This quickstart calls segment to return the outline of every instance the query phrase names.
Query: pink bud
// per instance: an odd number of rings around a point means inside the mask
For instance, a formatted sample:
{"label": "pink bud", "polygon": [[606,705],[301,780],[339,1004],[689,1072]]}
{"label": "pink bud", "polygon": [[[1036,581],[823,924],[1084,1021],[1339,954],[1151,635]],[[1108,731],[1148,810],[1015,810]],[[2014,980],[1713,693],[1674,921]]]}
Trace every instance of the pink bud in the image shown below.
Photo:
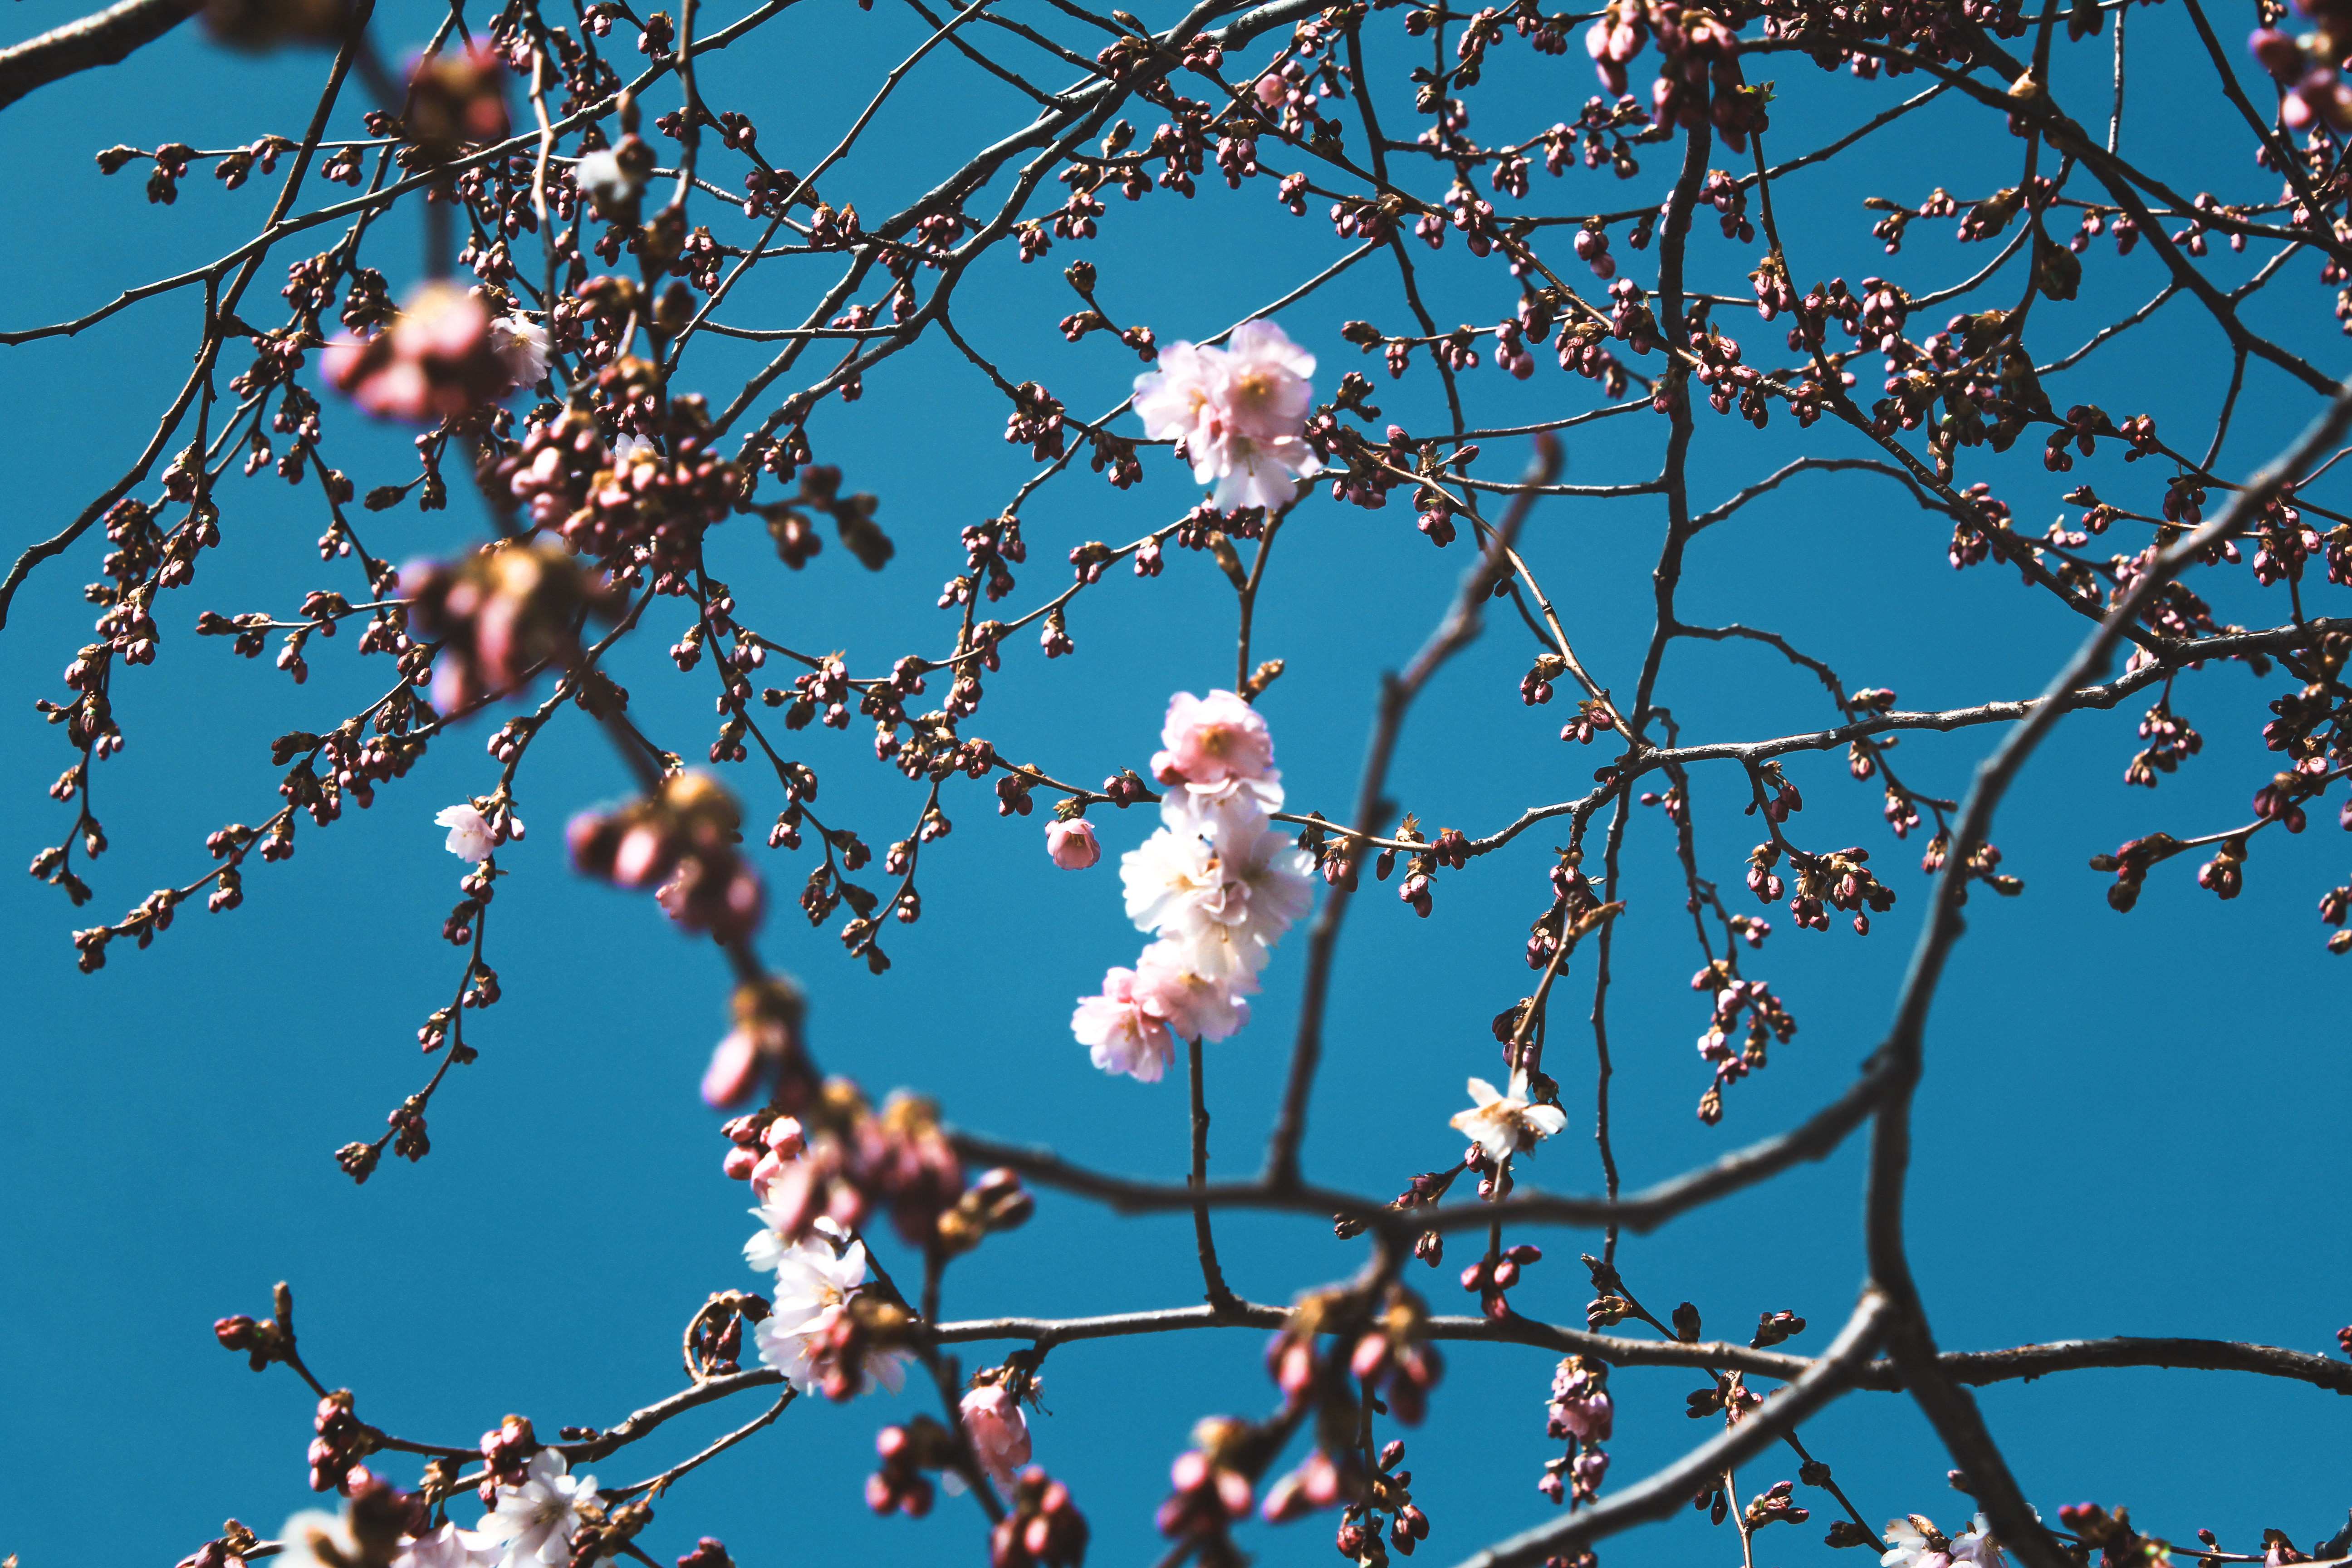
{"label": "pink bud", "polygon": [[2281,81],[2292,80],[2304,68],[2305,61],[2300,47],[2292,37],[2274,28],[2263,27],[2253,30],[2248,40],[2249,49],[2262,65]]}
{"label": "pink bud", "polygon": [[614,857],[613,874],[614,882],[623,887],[639,888],[659,880],[668,867],[669,857],[664,836],[648,826],[632,826],[622,837]]}
{"label": "pink bud", "polygon": [[804,1129],[795,1117],[781,1117],[770,1124],[762,1139],[768,1149],[782,1159],[797,1158],[805,1149]]}
{"label": "pink bud", "polygon": [[730,1032],[717,1047],[700,1088],[705,1102],[715,1107],[737,1103],[748,1096],[757,1081],[761,1058],[756,1044],[750,1033],[740,1028]]}
{"label": "pink bud", "polygon": [[1047,824],[1045,831],[1048,854],[1054,864],[1062,869],[1083,869],[1091,868],[1099,861],[1101,853],[1099,843],[1090,824],[1082,817],[1069,821],[1055,820]]}
{"label": "pink bud", "polygon": [[731,1180],[748,1180],[755,1168],[756,1156],[753,1151],[747,1148],[737,1147],[730,1149],[722,1164],[723,1173]]}

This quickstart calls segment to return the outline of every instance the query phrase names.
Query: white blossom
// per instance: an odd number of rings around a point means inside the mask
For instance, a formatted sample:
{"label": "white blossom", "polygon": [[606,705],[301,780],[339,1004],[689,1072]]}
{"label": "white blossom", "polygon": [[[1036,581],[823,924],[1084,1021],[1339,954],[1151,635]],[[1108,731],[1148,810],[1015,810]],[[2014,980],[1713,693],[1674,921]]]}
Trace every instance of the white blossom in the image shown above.
{"label": "white blossom", "polygon": [[478,863],[489,857],[501,841],[480,811],[470,803],[460,803],[443,809],[435,818],[436,824],[449,829],[445,847],[448,852],[470,862]]}
{"label": "white blossom", "polygon": [[580,157],[574,169],[574,179],[579,189],[607,208],[618,207],[638,195],[643,183],[625,170],[613,149],[605,148],[586,153]]}
{"label": "white blossom", "polygon": [[499,1552],[498,1568],[522,1568],[534,1563],[549,1568],[569,1562],[571,1540],[580,1525],[579,1508],[596,1500],[595,1477],[570,1475],[565,1458],[553,1448],[542,1448],[527,1462],[520,1485],[500,1485],[495,1509],[482,1519],[476,1539]]}
{"label": "white blossom", "polygon": [[1475,1077],[1467,1079],[1467,1089],[1475,1106],[1450,1118],[1450,1125],[1470,1136],[1492,1161],[1499,1162],[1522,1146],[1561,1131],[1566,1123],[1565,1114],[1557,1105],[1531,1103],[1528,1071],[1522,1067],[1512,1075],[1507,1094],[1498,1092],[1488,1081]]}
{"label": "white blossom", "polygon": [[1128,914],[1140,929],[1160,935],[1181,969],[1209,981],[1226,983],[1253,978],[1265,966],[1272,946],[1312,903],[1311,858],[1262,816],[1251,816],[1162,827],[1123,858],[1121,870]]}
{"label": "white blossom", "polygon": [[499,1560],[499,1549],[474,1533],[459,1530],[455,1524],[445,1523],[438,1530],[407,1543],[401,1553],[394,1558],[391,1568],[489,1568]]}
{"label": "white blossom", "polygon": [[341,1515],[316,1509],[299,1510],[289,1518],[277,1537],[284,1550],[270,1562],[287,1568],[341,1568],[358,1560],[358,1553],[345,1519]]}
{"label": "white blossom", "polygon": [[2006,1560],[2000,1546],[1992,1538],[1990,1522],[1986,1515],[1979,1511],[1974,1517],[1970,1530],[1953,1541],[1950,1553],[1954,1562],[1970,1563],[1979,1568],[2006,1568]]}
{"label": "white blossom", "polygon": [[[776,1287],[769,1317],[755,1327],[760,1361],[782,1373],[793,1388],[804,1394],[816,1389],[824,1338],[841,1316],[849,1299],[863,1289],[868,1268],[864,1243],[851,1240],[835,1249],[845,1236],[829,1217],[814,1221],[814,1235],[785,1247],[775,1231],[765,1231],[746,1245],[747,1260],[770,1256],[766,1242],[775,1240]],[[894,1394],[902,1386],[907,1352],[877,1350],[868,1354],[863,1370]]]}
{"label": "white blossom", "polygon": [[492,319],[488,329],[489,342],[503,362],[517,388],[532,387],[547,376],[549,363],[549,337],[547,326],[517,315]]}

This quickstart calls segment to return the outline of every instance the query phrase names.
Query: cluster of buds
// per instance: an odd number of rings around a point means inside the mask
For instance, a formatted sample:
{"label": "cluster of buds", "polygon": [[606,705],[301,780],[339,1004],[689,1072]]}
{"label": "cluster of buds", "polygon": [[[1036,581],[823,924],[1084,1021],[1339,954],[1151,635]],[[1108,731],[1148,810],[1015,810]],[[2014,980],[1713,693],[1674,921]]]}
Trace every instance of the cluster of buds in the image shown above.
{"label": "cluster of buds", "polygon": [[2305,131],[2321,122],[2338,132],[2352,129],[2352,86],[2344,82],[2338,67],[2347,52],[2352,52],[2352,9],[2332,0],[2300,0],[2300,7],[2317,23],[2314,31],[2297,37],[2270,26],[2258,27],[2248,38],[2249,50],[2283,88],[2279,117],[2290,130]]}
{"label": "cluster of buds", "polygon": [[1444,1360],[1425,1338],[1428,1315],[1425,1305],[1416,1294],[1401,1284],[1390,1284],[1383,1303],[1357,1339],[1349,1358],[1349,1371],[1364,1385],[1381,1390],[1391,1414],[1406,1426],[1417,1426],[1426,1414],[1428,1394],[1443,1375]]}
{"label": "cluster of buds", "polygon": [[991,1568],[1075,1568],[1083,1561],[1089,1532],[1086,1520],[1076,1507],[1065,1484],[1051,1479],[1043,1469],[1033,1466],[1022,1473],[1012,1489],[1011,1507],[1005,1518],[995,1526],[991,1538]]}
{"label": "cluster of buds", "polygon": [[[895,553],[894,543],[874,520],[880,502],[866,491],[842,495],[840,468],[828,465],[810,465],[801,473],[799,492],[790,500],[759,509],[776,544],[779,559],[794,571],[821,551],[822,542],[808,514],[814,511],[831,515],[842,545],[867,570],[879,571]],[[1008,578],[1005,592],[1013,585]]]}
{"label": "cluster of buds", "polygon": [[1459,1279],[1464,1291],[1479,1295],[1482,1315],[1492,1320],[1509,1316],[1510,1310],[1506,1293],[1520,1281],[1524,1269],[1541,1260],[1542,1254],[1538,1247],[1521,1243],[1491,1257],[1485,1257],[1463,1269]]}
{"label": "cluster of buds", "polygon": [[[1763,981],[1742,979],[1727,958],[1712,962],[1692,977],[1692,989],[1713,992],[1714,1005],[1709,1026],[1696,1041],[1700,1057],[1715,1066],[1716,1078],[1701,1108],[1701,1118],[1712,1125],[1721,1116],[1721,1090],[1725,1086],[1768,1064],[1768,1042],[1788,1043],[1797,1030],[1797,1022]],[[1737,1053],[1731,1046],[1744,1012],[1748,1017],[1744,1045]]]}
{"label": "cluster of buds", "polygon": [[[530,425],[520,450],[499,461],[492,480],[503,480],[504,490],[526,508],[534,526],[555,529],[585,503],[591,487],[608,464],[605,445],[593,416],[583,408],[572,406],[552,419]],[[500,493],[500,485],[495,481],[485,486],[494,501]]]}
{"label": "cluster of buds", "polygon": [[1654,34],[1663,58],[1660,73],[1652,89],[1653,110],[1657,124],[1696,128],[1712,122],[1734,152],[1743,151],[1748,133],[1767,128],[1761,97],[1748,90],[1738,60],[1739,45],[1728,24],[1711,11],[1682,5],[1678,0],[1612,0],[1586,33],[1586,46],[1601,83],[1612,93],[1624,94],[1628,85],[1627,67]]}
{"label": "cluster of buds", "polygon": [[[1857,934],[1868,934],[1870,912],[1883,913],[1895,902],[1897,895],[1865,867],[1869,853],[1862,847],[1851,847],[1821,855],[1791,856],[1791,867],[1799,879],[1788,908],[1799,926],[1826,931],[1830,922],[1824,906],[1851,913]],[[1752,868],[1769,868],[1771,858],[1758,859],[1772,847],[1765,845],[1751,858]]]}
{"label": "cluster of buds", "polygon": [[770,1318],[772,1308],[765,1299],[750,1292],[730,1290],[713,1293],[690,1324],[686,1337],[685,1356],[688,1374],[698,1383],[715,1377],[732,1375],[740,1370],[740,1356],[747,1324],[755,1326]]}
{"label": "cluster of buds", "polygon": [[412,66],[404,121],[398,126],[404,143],[396,157],[403,167],[411,170],[441,166],[455,161],[467,148],[500,141],[509,134],[509,123],[504,95],[506,69],[504,58],[488,47],[477,47],[459,52],[440,52],[419,59]]}
{"label": "cluster of buds", "polygon": [[919,1414],[906,1425],[885,1426],[877,1436],[876,1447],[882,1464],[866,1480],[865,1500],[877,1516],[898,1512],[919,1519],[929,1511],[935,1497],[934,1484],[925,1472],[947,1469],[957,1461],[954,1436],[938,1421]]}
{"label": "cluster of buds", "polygon": [[1034,1197],[1023,1185],[1017,1172],[1000,1166],[983,1173],[937,1221],[936,1233],[940,1247],[952,1257],[976,1248],[986,1237],[1021,1227],[1034,1212]]}
{"label": "cluster of buds", "polygon": [[[744,492],[744,476],[737,465],[710,451],[708,413],[697,398],[671,399],[665,450],[644,439],[624,442],[593,478],[578,505],[556,526],[572,547],[606,565],[619,582],[634,582],[649,570],[659,584],[699,565],[702,537],[709,526],[728,517]],[[600,373],[598,381],[616,396],[646,396],[655,372],[646,362],[628,356]]]}
{"label": "cluster of buds", "polygon": [[[830,1079],[810,1100],[798,1121],[761,1114],[728,1124],[740,1152],[744,1129],[768,1151],[743,1171],[780,1217],[776,1228],[793,1241],[805,1237],[826,1217],[846,1233],[855,1232],[877,1207],[887,1207],[895,1228],[913,1246],[927,1247],[951,1231],[967,1248],[992,1229],[1010,1229],[1027,1218],[1033,1200],[1003,1173],[990,1172],[975,1188],[977,1198],[966,1194],[962,1167],[941,1128],[934,1102],[905,1092],[896,1093],[875,1114],[852,1083]],[[730,1174],[744,1164],[740,1153],[729,1155]],[[943,1223],[951,1213],[961,1215],[951,1226]]]}
{"label": "cluster of buds", "polygon": [[340,1490],[346,1495],[372,1479],[360,1462],[378,1447],[383,1435],[357,1420],[353,1413],[354,1398],[349,1390],[334,1390],[320,1399],[314,1415],[314,1436],[306,1454],[310,1471],[310,1481],[312,1491]]}
{"label": "cluster of buds", "polygon": [[2147,871],[2154,866],[2184,851],[2187,847],[2168,834],[2159,832],[2124,842],[2114,853],[2093,856],[2087,863],[2093,870],[2115,873],[2116,882],[2106,889],[2106,900],[2116,912],[2128,912],[2136,904]]}
{"label": "cluster of buds", "polygon": [[1401,1554],[1411,1556],[1431,1530],[1427,1515],[1411,1500],[1412,1471],[1401,1468],[1406,1448],[1401,1440],[1392,1440],[1381,1449],[1362,1505],[1347,1510],[1337,1531],[1334,1544],[1340,1554],[1370,1568],[1383,1568],[1388,1559],[1380,1534],[1380,1514],[1388,1514],[1388,1540]]}
{"label": "cluster of buds", "polygon": [[485,1464],[485,1474],[478,1490],[484,1508],[495,1508],[499,1486],[520,1487],[525,1482],[528,1461],[541,1449],[530,1417],[511,1415],[503,1417],[499,1426],[484,1433],[478,1447]]}
{"label": "cluster of buds", "polygon": [[452,564],[426,562],[403,571],[400,591],[412,601],[408,613],[412,634],[439,645],[434,661],[433,700],[444,713],[455,712],[520,686],[540,668],[568,664],[576,653],[575,621],[595,596],[578,567],[560,547],[499,541]]}
{"label": "cluster of buds", "polygon": [[242,1313],[216,1321],[214,1330],[217,1342],[226,1350],[247,1353],[250,1368],[258,1373],[273,1362],[292,1361],[296,1354],[290,1288],[282,1281],[273,1289],[273,1318],[257,1321]]}
{"label": "cluster of buds", "polygon": [[1265,1435],[1249,1422],[1232,1417],[1208,1417],[1196,1425],[1192,1435],[1195,1446],[1178,1457],[1171,1468],[1171,1495],[1160,1505],[1156,1522],[1163,1536],[1192,1544],[1197,1559],[1209,1568],[1237,1568],[1241,1559],[1229,1536],[1231,1524],[1249,1515],[1254,1497],[1253,1475],[1264,1461]]}
{"label": "cluster of buds", "polygon": [[721,942],[740,941],[757,928],[764,904],[760,879],[736,852],[741,837],[740,807],[722,785],[702,773],[680,772],[666,778],[656,792],[609,814],[584,813],[573,818],[566,832],[574,866],[581,871],[628,889],[654,888],[664,909],[687,930],[709,931]]}
{"label": "cluster of buds", "polygon": [[1605,1441],[1611,1436],[1613,1420],[1613,1402],[1606,1388],[1608,1364],[1579,1354],[1564,1358],[1556,1370],[1548,1407],[1548,1436],[1553,1438],[1594,1442]]}
{"label": "cluster of buds", "polygon": [[[2143,1535],[2131,1527],[2126,1508],[2119,1508],[2111,1513],[2095,1503],[2062,1506],[2059,1510],[2060,1525],[2074,1532],[2086,1558],[2088,1547],[2099,1548],[2101,1568],[2126,1568],[2131,1564],[2165,1561],[2169,1554],[2167,1543]],[[2292,1561],[2286,1554],[2266,1551],[2266,1560]]]}
{"label": "cluster of buds", "polygon": [[247,1554],[259,1544],[259,1539],[252,1530],[233,1518],[224,1522],[223,1536],[206,1542],[194,1552],[181,1560],[174,1568],[243,1568]]}

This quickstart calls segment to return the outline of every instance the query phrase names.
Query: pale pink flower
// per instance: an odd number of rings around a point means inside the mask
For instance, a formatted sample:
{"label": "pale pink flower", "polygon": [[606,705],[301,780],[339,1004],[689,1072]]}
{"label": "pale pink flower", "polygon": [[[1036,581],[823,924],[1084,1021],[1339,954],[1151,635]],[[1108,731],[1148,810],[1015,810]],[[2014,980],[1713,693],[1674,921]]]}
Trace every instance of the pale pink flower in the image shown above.
{"label": "pale pink flower", "polygon": [[1273,745],[1264,717],[1234,692],[1219,689],[1202,697],[1181,691],[1171,697],[1161,736],[1162,749],[1150,759],[1154,777],[1171,788],[1162,812],[1172,826],[1204,814],[1265,814],[1281,807],[1280,773],[1272,767]]}
{"label": "pale pink flower", "polygon": [[1228,348],[1203,347],[1179,341],[1161,351],[1156,368],[1136,379],[1132,405],[1150,438],[1178,440],[1200,484],[1215,483],[1214,504],[1228,510],[1255,506],[1279,509],[1297,499],[1298,478],[1314,475],[1322,468],[1302,433],[1312,405],[1311,378],[1317,362],[1270,321],[1255,321],[1235,329]]}
{"label": "pale pink flower", "polygon": [[549,359],[549,335],[546,326],[522,317],[510,315],[491,320],[488,329],[490,346],[505,363],[516,389],[532,387],[547,376]]}
{"label": "pale pink flower", "polygon": [[765,1061],[757,1037],[752,1030],[739,1026],[718,1043],[699,1089],[706,1104],[716,1108],[735,1104],[749,1095],[758,1080]]}
{"label": "pale pink flower", "polygon": [[1245,974],[1213,981],[1184,968],[1181,951],[1173,943],[1157,942],[1147,948],[1138,960],[1132,989],[1148,1011],[1165,1020],[1175,1037],[1219,1041],[1229,1037],[1249,1023],[1250,1008],[1244,996],[1260,989],[1255,978]]}
{"label": "pale pink flower", "polygon": [[489,823],[477,807],[468,802],[447,806],[435,817],[436,824],[450,829],[444,847],[448,852],[470,862],[478,863],[491,856],[500,841]]}
{"label": "pale pink flower", "polygon": [[1264,108],[1272,109],[1281,104],[1287,96],[1288,83],[1278,75],[1270,72],[1255,82],[1254,94]]}
{"label": "pale pink flower", "polygon": [[1092,826],[1082,817],[1069,821],[1056,820],[1046,824],[1045,832],[1049,857],[1056,867],[1066,869],[1083,869],[1091,868],[1099,861],[1101,849]]}
{"label": "pale pink flower", "polygon": [[960,1407],[963,1424],[979,1463],[1000,1489],[1010,1489],[1015,1470],[1030,1461],[1033,1439],[1019,1402],[999,1383],[973,1388],[963,1396]]}
{"label": "pale pink flower", "polygon": [[1499,1162],[1524,1145],[1530,1151],[1538,1139],[1559,1133],[1566,1124],[1565,1113],[1556,1105],[1531,1103],[1528,1075],[1523,1067],[1511,1077],[1508,1094],[1499,1093],[1489,1082],[1474,1077],[1466,1082],[1475,1107],[1450,1118],[1450,1125],[1470,1136],[1492,1161]]}
{"label": "pale pink flower", "polygon": [[1113,966],[1106,974],[1102,994],[1079,999],[1073,1016],[1072,1028],[1078,1042],[1088,1047],[1093,1064],[1106,1072],[1129,1075],[1147,1083],[1159,1081],[1173,1056],[1173,1039],[1161,998],[1148,986],[1139,995],[1136,971]]}

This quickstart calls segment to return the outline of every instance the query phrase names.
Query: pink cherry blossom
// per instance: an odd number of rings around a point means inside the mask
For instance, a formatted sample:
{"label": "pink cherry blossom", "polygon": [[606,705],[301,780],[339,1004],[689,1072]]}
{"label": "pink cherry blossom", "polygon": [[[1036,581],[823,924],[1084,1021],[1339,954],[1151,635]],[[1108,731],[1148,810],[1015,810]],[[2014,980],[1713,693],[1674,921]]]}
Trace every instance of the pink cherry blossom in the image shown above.
{"label": "pink cherry blossom", "polygon": [[1136,380],[1133,406],[1151,438],[1179,441],[1199,483],[1215,483],[1214,503],[1226,510],[1255,506],[1280,509],[1297,499],[1298,479],[1320,472],[1321,464],[1302,435],[1312,403],[1310,379],[1317,362],[1271,321],[1255,321],[1235,330],[1226,349],[1177,342],[1160,352],[1157,367]]}
{"label": "pink cherry blossom", "polygon": [[1182,690],[1172,696],[1161,732],[1162,748],[1150,759],[1153,774],[1163,784],[1181,785],[1193,805],[1231,805],[1248,811],[1269,812],[1281,805],[1280,773],[1272,767],[1273,743],[1265,721],[1252,706],[1230,690],[1213,689],[1202,698]]}
{"label": "pink cherry blossom", "polygon": [[1055,866],[1066,869],[1083,869],[1091,868],[1098,862],[1101,853],[1099,843],[1090,824],[1082,817],[1068,821],[1055,820],[1047,824],[1045,830],[1048,853]]}
{"label": "pink cherry blossom", "polygon": [[715,1108],[735,1104],[748,1096],[757,1082],[764,1061],[757,1040],[751,1031],[740,1026],[722,1038],[715,1049],[699,1090],[706,1103]]}
{"label": "pink cherry blossom", "polygon": [[1033,1439],[1018,1400],[1000,1383],[973,1388],[963,1396],[960,1406],[962,1421],[977,1459],[1000,1489],[1011,1489],[1015,1470],[1030,1461]]}
{"label": "pink cherry blossom", "polygon": [[1073,1015],[1072,1028],[1078,1042],[1089,1047],[1092,1062],[1105,1072],[1127,1074],[1147,1083],[1159,1081],[1173,1056],[1173,1039],[1160,995],[1148,986],[1139,995],[1136,971],[1114,966],[1106,974],[1102,994],[1080,999]]}
{"label": "pink cherry blossom", "polygon": [[1138,958],[1133,991],[1143,1006],[1165,1021],[1174,1037],[1217,1041],[1229,1037],[1249,1023],[1250,1008],[1244,996],[1260,989],[1254,976],[1243,973],[1222,979],[1209,979],[1186,968],[1181,947],[1166,942],[1152,944]]}

